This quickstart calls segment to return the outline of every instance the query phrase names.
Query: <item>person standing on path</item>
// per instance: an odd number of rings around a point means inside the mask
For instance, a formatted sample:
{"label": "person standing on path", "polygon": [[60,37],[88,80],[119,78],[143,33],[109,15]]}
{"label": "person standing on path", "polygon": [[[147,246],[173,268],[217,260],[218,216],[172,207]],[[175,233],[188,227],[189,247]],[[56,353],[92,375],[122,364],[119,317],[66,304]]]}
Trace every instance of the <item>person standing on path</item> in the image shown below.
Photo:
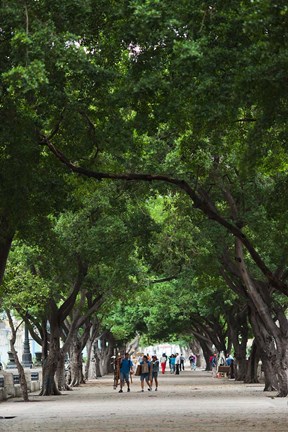
{"label": "person standing on path", "polygon": [[196,357],[192,352],[191,355],[189,357],[190,364],[191,370],[196,370]]}
{"label": "person standing on path", "polygon": [[217,372],[217,365],[218,361],[217,359],[217,355],[215,352],[211,360],[212,376],[214,378],[216,378]]}
{"label": "person standing on path", "polygon": [[181,370],[184,371],[184,368],[185,358],[183,354],[181,354],[180,357],[180,372]]}
{"label": "person standing on path", "polygon": [[180,367],[181,361],[180,354],[178,353],[176,353],[176,358],[175,362],[176,368],[175,374],[179,374],[180,372]]}
{"label": "person standing on path", "polygon": [[130,358],[129,353],[125,353],[125,355],[120,364],[120,388],[119,393],[122,393],[124,384],[126,381],[127,387],[127,392],[130,392],[130,372],[133,371],[133,364]]}
{"label": "person standing on path", "polygon": [[141,385],[141,391],[144,392],[144,382],[145,380],[148,386],[148,391],[151,391],[151,385],[149,379],[150,368],[151,366],[146,355],[144,355],[141,362],[140,361],[141,369],[140,381]]}
{"label": "person standing on path", "polygon": [[151,369],[152,375],[150,381],[151,387],[151,389],[152,391],[153,381],[155,382],[155,391],[159,390],[158,389],[158,383],[159,365],[159,361],[156,355],[154,355],[152,356]]}
{"label": "person standing on path", "polygon": [[173,354],[172,353],[169,359],[170,369],[170,373],[173,374],[175,373],[175,368],[176,356]]}
{"label": "person standing on path", "polygon": [[167,359],[166,355],[162,354],[161,358],[160,359],[161,368],[162,374],[165,374],[166,366]]}

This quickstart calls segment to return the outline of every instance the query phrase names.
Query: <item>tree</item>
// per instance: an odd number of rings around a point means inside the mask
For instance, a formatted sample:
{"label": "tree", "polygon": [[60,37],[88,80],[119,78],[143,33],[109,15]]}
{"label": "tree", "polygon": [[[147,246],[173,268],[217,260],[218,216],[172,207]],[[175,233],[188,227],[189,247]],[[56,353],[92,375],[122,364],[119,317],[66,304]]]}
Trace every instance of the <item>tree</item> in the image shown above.
{"label": "tree", "polygon": [[[282,0],[272,5],[269,1],[245,2],[234,0],[227,6],[226,2],[211,2],[207,4],[197,0],[174,2],[169,1],[114,2],[98,3],[99,19],[95,23],[91,18],[96,7],[95,2],[81,2],[81,16],[68,13],[71,2],[67,1],[51,5],[44,1],[30,3],[34,18],[27,33],[27,15],[5,5],[8,25],[4,29],[3,56],[5,87],[2,105],[7,110],[11,104],[14,114],[11,118],[25,119],[23,123],[28,132],[35,131],[35,140],[48,160],[47,147],[70,171],[96,179],[155,182],[154,193],[166,194],[168,190],[185,192],[187,204],[200,211],[206,217],[227,230],[230,256],[236,257],[237,270],[252,312],[254,330],[267,362],[275,372],[280,397],[288,395],[286,298],[288,291],[286,280],[286,248],[283,241],[276,242],[277,232],[286,232],[285,211],[279,212],[277,196],[287,182],[285,127],[287,116],[287,43],[284,30],[287,26],[287,8]],[[3,263],[15,228],[5,209],[6,235],[3,244]],[[24,63],[20,54],[23,40],[29,40],[28,61]],[[264,243],[260,223],[264,220],[271,225]],[[47,11],[50,19],[44,38],[41,17]],[[261,204],[262,216],[258,221],[256,207],[263,196],[267,196]],[[36,75],[36,82],[24,77]],[[62,24],[58,19],[63,16],[68,17]],[[18,34],[10,30],[21,27]]]}
{"label": "tree", "polygon": [[196,1],[175,6],[167,2],[134,3],[132,13],[133,18],[130,32],[126,31],[126,43],[138,48],[127,62],[126,85],[131,91],[131,97],[126,97],[123,109],[133,114],[126,121],[134,131],[134,146],[137,157],[130,157],[131,142],[126,142],[126,160],[122,160],[113,149],[107,151],[113,161],[110,167],[98,160],[94,170],[92,161],[87,165],[70,162],[57,148],[57,136],[53,140],[56,147],[46,135],[42,142],[73,172],[98,180],[105,179],[153,182],[163,182],[184,191],[194,207],[226,229],[230,235],[230,242],[235,241],[235,255],[239,275],[253,311],[253,328],[262,346],[262,355],[271,366],[270,373],[274,372],[280,396],[288,396],[287,362],[287,332],[286,303],[279,300],[282,295],[287,296],[286,265],[278,254],[286,256],[284,243],[275,243],[274,238],[279,228],[283,229],[283,218],[276,212],[271,212],[266,199],[262,207],[271,226],[270,241],[263,245],[259,224],[249,206],[259,202],[259,196],[255,195],[260,189],[271,197],[277,190],[280,180],[286,182],[286,166],[284,134],[287,111],[287,87],[285,83],[286,45],[282,35],[287,19],[287,8],[281,1],[275,6],[267,2],[245,3],[233,1],[228,9],[225,3],[216,2],[206,7]]}

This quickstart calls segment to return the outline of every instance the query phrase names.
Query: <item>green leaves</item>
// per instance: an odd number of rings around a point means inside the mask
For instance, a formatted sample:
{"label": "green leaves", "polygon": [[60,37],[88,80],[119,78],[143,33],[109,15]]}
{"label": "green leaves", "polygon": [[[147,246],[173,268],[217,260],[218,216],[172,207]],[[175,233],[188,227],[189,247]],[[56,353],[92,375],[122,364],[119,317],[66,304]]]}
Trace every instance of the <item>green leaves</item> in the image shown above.
{"label": "green leaves", "polygon": [[27,66],[19,66],[12,68],[9,72],[2,74],[3,80],[7,87],[7,91],[14,97],[24,94],[30,91],[37,92],[40,86],[44,84],[48,84],[48,79],[44,64],[38,60],[34,60]]}

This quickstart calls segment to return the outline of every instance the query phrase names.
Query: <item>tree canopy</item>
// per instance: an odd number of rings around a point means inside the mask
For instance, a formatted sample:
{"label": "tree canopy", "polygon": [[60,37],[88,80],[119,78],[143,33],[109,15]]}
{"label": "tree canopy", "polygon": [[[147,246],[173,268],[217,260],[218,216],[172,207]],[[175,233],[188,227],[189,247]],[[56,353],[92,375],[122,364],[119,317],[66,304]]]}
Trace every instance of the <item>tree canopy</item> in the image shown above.
{"label": "tree canopy", "polygon": [[[21,240],[29,247],[41,247],[50,239],[51,252],[44,267],[48,275],[61,268],[61,277],[65,278],[71,270],[74,254],[86,262],[89,282],[93,287],[93,278],[115,294],[115,308],[105,323],[126,339],[139,327],[157,338],[163,308],[181,323],[179,331],[189,328],[191,318],[200,325],[192,331],[207,340],[212,321],[218,327],[213,344],[222,348],[236,313],[242,324],[230,338],[236,346],[236,332],[248,332],[244,321],[248,320],[258,345],[262,361],[270,378],[267,387],[278,389],[281,396],[288,395],[287,312],[287,193],[287,29],[288,9],[285,1],[252,0],[242,1],[155,0],[103,1],[12,1],[1,3],[0,60],[1,70],[0,112],[1,118],[0,167],[1,184],[0,193],[0,281],[3,277],[10,249]],[[134,316],[134,326],[118,327],[118,319],[126,310]],[[67,255],[60,260],[54,259],[66,249]],[[129,300],[130,287],[134,287],[133,301]],[[24,270],[28,287],[31,274]],[[167,322],[161,324],[169,331]]]}

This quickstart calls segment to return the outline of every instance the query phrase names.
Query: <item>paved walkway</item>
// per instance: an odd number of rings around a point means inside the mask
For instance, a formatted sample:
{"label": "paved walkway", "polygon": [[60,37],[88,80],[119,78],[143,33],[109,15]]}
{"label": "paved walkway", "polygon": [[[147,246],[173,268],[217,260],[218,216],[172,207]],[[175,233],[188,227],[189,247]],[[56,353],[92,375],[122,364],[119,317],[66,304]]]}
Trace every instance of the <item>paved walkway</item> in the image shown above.
{"label": "paved walkway", "polygon": [[[120,395],[117,390],[113,390],[111,376],[98,379],[57,397],[40,397],[36,394],[30,395],[31,402],[25,403],[17,398],[0,403],[0,431],[7,432],[24,432],[45,431],[78,432],[103,431],[131,432],[139,431],[143,432],[198,431],[217,431],[241,432],[288,431],[288,411],[287,398],[275,398],[275,393],[263,393],[263,385],[251,385],[239,384],[227,379],[212,379],[211,373],[202,371],[184,371],[178,376],[168,374],[160,375],[158,391],[140,393],[139,377],[135,377],[129,394],[125,391]],[[15,417],[10,419],[1,417]]]}

